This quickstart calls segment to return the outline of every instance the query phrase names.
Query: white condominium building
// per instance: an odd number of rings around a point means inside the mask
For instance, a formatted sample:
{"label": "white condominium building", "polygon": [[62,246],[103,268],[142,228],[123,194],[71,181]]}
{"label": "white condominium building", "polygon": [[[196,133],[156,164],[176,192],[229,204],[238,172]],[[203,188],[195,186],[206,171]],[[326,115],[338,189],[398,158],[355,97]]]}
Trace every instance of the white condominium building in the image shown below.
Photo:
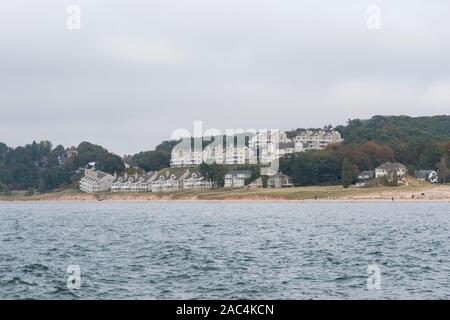
{"label": "white condominium building", "polygon": [[336,131],[332,130],[328,131],[322,130],[304,130],[294,137],[294,142],[298,143],[302,143],[304,150],[324,149],[328,144],[335,143],[341,143],[343,140],[340,133]]}
{"label": "white condominium building", "polygon": [[133,175],[129,175],[125,172],[124,176],[119,176],[119,178],[116,174],[111,186],[111,192],[142,192],[149,191],[149,180],[154,174],[152,171],[147,173],[141,174],[136,173]]}
{"label": "white condominium building", "polygon": [[171,159],[171,167],[186,167],[200,165],[202,162],[232,165],[233,164],[257,164],[255,163],[267,164],[288,154],[312,150],[318,150],[323,149],[328,145],[332,143],[341,143],[343,140],[339,132],[332,130],[321,130],[302,130],[298,135],[291,139],[287,137],[285,132],[277,130],[270,130],[260,131],[249,140],[248,146],[240,145],[231,145],[224,148],[221,142],[208,145],[202,150],[192,150],[190,145],[186,147],[180,146],[173,149]]}

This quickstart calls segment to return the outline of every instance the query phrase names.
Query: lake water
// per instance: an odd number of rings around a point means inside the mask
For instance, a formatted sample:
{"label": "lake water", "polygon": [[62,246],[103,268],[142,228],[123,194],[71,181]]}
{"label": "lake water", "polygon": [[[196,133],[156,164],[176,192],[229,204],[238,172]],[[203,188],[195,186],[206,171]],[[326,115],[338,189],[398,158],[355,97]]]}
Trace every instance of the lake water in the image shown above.
{"label": "lake water", "polygon": [[[190,202],[153,203],[0,203],[0,299],[273,299],[450,299],[450,205],[446,203],[305,203],[255,202],[200,203]],[[67,267],[78,264],[81,274],[81,286],[79,290],[68,290],[67,285]],[[368,268],[379,268],[380,274],[373,283],[380,283],[380,290],[367,288]]]}

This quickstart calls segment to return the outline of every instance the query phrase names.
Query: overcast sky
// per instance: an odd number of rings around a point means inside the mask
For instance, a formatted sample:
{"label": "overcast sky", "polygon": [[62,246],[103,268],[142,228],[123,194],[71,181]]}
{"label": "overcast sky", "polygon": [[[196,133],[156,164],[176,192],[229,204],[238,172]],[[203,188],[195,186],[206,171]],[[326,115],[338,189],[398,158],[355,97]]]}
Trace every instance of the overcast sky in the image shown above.
{"label": "overcast sky", "polygon": [[[333,1],[269,0],[194,0],[105,1],[16,0],[0,2],[0,141],[15,146],[43,139],[51,140],[54,144],[75,145],[84,140],[100,144],[119,154],[152,149],[162,140],[168,140],[175,129],[184,128],[193,131],[193,120],[202,120],[205,128],[274,128],[321,127],[326,124],[344,124],[348,118],[366,118],[376,114],[436,115],[450,113],[450,2],[446,0],[421,1],[417,0],[376,1],[350,0]],[[81,8],[81,30],[71,30],[66,27],[67,5],[76,4]],[[381,28],[374,30],[367,27],[369,5],[377,5],[381,11]]]}

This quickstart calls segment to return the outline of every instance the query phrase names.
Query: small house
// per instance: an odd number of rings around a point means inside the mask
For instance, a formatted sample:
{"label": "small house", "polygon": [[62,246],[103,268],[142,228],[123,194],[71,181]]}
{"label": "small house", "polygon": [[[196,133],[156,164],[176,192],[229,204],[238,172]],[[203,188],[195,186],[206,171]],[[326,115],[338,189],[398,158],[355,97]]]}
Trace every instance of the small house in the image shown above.
{"label": "small house", "polygon": [[235,188],[244,187],[245,185],[245,181],[251,177],[252,173],[250,170],[239,170],[235,171],[232,171],[228,172],[225,176],[225,181],[224,186],[230,188]]}
{"label": "small house", "polygon": [[388,178],[392,178],[394,174],[396,174],[398,179],[402,180],[406,174],[406,166],[400,163],[396,163],[386,162],[375,169],[375,178],[379,178],[387,176]]}

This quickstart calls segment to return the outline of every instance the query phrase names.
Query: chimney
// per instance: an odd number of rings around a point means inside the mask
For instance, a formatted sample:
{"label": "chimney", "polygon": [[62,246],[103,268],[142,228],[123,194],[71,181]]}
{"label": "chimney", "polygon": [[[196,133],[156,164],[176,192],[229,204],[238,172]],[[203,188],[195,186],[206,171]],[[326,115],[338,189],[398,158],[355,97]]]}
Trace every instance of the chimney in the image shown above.
{"label": "chimney", "polygon": [[136,172],[135,172],[135,177],[136,181],[138,177],[138,173]]}
{"label": "chimney", "polygon": [[128,174],[126,171],[124,175],[125,180],[127,180],[128,176]]}
{"label": "chimney", "polygon": [[117,178],[117,172],[114,172],[114,178]]}
{"label": "chimney", "polygon": [[170,172],[168,169],[166,172],[166,177],[169,177],[170,176]]}

